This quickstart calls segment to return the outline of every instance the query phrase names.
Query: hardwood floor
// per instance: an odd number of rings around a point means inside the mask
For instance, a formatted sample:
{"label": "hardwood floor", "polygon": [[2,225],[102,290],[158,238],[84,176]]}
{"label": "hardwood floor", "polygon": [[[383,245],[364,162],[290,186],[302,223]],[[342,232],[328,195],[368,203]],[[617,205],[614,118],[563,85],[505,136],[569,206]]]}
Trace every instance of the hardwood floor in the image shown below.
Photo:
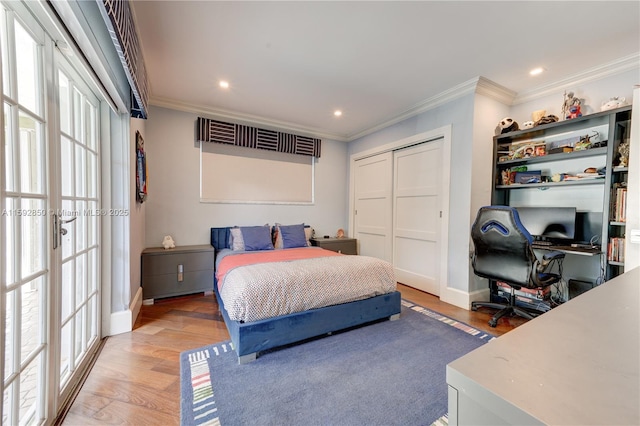
{"label": "hardwood floor", "polygon": [[[146,425],[178,425],[180,417],[180,376],[179,355],[183,351],[230,339],[213,295],[200,295],[169,299],[143,306],[132,332],[107,338],[99,356],[62,423],[64,425],[117,424]],[[494,311],[488,309],[476,312],[464,310],[440,301],[437,297],[403,285],[397,285],[404,298],[494,335],[503,335],[526,321],[516,317],[501,319],[495,329],[486,324]]]}

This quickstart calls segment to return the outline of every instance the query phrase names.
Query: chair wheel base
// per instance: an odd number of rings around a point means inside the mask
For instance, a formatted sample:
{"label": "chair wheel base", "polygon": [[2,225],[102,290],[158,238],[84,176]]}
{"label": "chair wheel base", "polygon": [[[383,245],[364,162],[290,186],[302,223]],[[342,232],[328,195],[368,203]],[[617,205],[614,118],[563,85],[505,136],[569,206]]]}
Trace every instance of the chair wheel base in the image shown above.
{"label": "chair wheel base", "polygon": [[495,328],[497,325],[497,320],[496,320],[493,319],[488,322],[489,326]]}

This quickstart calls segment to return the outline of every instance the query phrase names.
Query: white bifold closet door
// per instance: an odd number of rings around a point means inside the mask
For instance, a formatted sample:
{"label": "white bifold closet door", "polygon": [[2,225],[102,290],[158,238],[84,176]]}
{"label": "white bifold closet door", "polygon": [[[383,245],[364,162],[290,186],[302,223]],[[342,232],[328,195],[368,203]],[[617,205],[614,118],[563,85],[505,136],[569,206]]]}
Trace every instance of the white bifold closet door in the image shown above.
{"label": "white bifold closet door", "polygon": [[394,263],[397,282],[440,296],[440,267],[442,176],[442,138],[409,147],[383,153],[355,161],[354,198],[354,235],[360,244],[359,254],[377,257]]}

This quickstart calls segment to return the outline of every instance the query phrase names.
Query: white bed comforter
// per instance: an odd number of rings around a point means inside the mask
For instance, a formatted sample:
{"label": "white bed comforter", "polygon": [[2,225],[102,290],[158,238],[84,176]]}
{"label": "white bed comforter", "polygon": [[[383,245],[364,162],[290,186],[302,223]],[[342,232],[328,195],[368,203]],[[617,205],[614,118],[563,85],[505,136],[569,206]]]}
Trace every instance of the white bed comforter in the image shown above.
{"label": "white bed comforter", "polygon": [[231,269],[224,277],[219,292],[230,319],[237,321],[250,322],[327,306],[360,300],[396,291],[396,284],[393,267],[390,263],[373,257],[341,255],[337,256],[247,265]]}

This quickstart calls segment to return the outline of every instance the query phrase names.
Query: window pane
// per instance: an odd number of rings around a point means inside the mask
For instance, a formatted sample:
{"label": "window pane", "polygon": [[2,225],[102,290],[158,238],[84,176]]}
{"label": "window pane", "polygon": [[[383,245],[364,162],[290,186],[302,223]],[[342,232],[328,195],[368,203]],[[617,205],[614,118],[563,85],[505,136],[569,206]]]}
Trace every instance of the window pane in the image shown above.
{"label": "window pane", "polygon": [[87,224],[86,222],[87,216],[84,214],[87,208],[87,205],[85,201],[76,201],[76,209],[77,215],[75,221],[74,220],[76,235],[76,251],[84,250],[87,246]]}
{"label": "window pane", "polygon": [[[16,219],[17,204],[16,199],[6,197],[6,206],[7,214],[5,217],[5,230],[4,228],[5,243],[7,248],[14,248],[16,243],[15,239]],[[7,286],[14,284],[16,282],[15,265],[16,259],[14,250],[9,249],[4,253],[5,259],[6,274],[5,277]]]}
{"label": "window pane", "polygon": [[88,209],[85,215],[85,219],[87,222],[87,241],[88,247],[94,246],[98,244],[97,238],[99,219],[99,213],[97,210],[97,202],[91,200],[88,204]]}
{"label": "window pane", "polygon": [[44,200],[36,199],[22,199],[21,209],[26,215],[21,216],[22,238],[22,256],[21,260],[22,266],[22,276],[23,278],[40,271],[44,269],[45,265],[45,254],[46,230],[45,226],[46,214]]}
{"label": "window pane", "polygon": [[99,276],[99,270],[97,257],[98,249],[94,247],[88,254],[88,263],[89,261],[88,270],[88,292],[92,293],[97,290],[98,286]]}
{"label": "window pane", "polygon": [[85,142],[90,149],[96,150],[97,145],[96,122],[96,116],[97,112],[96,109],[90,102],[86,101],[85,106]]}
{"label": "window pane", "polygon": [[42,388],[45,384],[42,375],[43,369],[41,365],[44,353],[39,354],[22,373],[20,379],[20,399],[19,424],[38,424],[40,417],[40,411],[39,407],[40,401],[38,390]]}
{"label": "window pane", "polygon": [[8,425],[16,422],[10,420],[13,415],[12,411],[13,403],[13,389],[16,383],[12,383],[6,388],[3,394],[3,408],[2,425]]}
{"label": "window pane", "polygon": [[15,311],[14,306],[15,290],[6,294],[5,325],[5,354],[4,377],[8,377],[15,371],[14,366],[14,358],[13,354],[15,333],[13,329],[14,325],[14,313]]}
{"label": "window pane", "polygon": [[81,143],[84,136],[82,129],[83,129],[82,111],[83,107],[82,98],[82,94],[78,90],[74,88],[73,91],[73,102],[74,124],[74,132],[73,137]]}
{"label": "window pane", "polygon": [[63,196],[71,196],[75,195],[73,181],[73,166],[74,162],[73,157],[74,152],[72,148],[73,146],[72,141],[65,137],[62,137],[61,142],[61,188]]}
{"label": "window pane", "polygon": [[8,104],[4,103],[4,123],[5,127],[4,132],[4,141],[5,157],[4,161],[5,175],[5,187],[7,191],[15,191],[15,173],[14,164],[16,164],[16,160],[14,150],[14,146],[11,128],[12,128],[12,124],[10,120],[12,107]]}
{"label": "window pane", "polygon": [[15,21],[16,64],[17,68],[18,96],[18,102],[25,107],[36,113],[40,113],[39,103],[38,64],[38,48],[37,44],[25,29],[21,26],[19,22]]}
{"label": "window pane", "polygon": [[87,151],[87,192],[88,190],[87,197],[92,198],[97,198],[98,191],[98,187],[97,160],[97,155],[92,152]]}
{"label": "window pane", "polygon": [[85,352],[85,348],[83,336],[84,327],[86,323],[85,321],[86,315],[86,306],[83,306],[76,315],[74,320],[75,322],[75,329],[76,333],[75,338],[75,344],[74,346],[75,350],[74,355],[77,360],[79,360],[81,355]]}
{"label": "window pane", "polygon": [[22,311],[21,324],[22,333],[21,356],[21,364],[34,350],[38,349],[42,342],[43,331],[41,327],[42,323],[41,313],[45,311],[42,303],[43,293],[43,281],[41,276],[39,278],[21,286],[21,307]]}
{"label": "window pane", "polygon": [[44,194],[44,186],[43,182],[44,176],[44,153],[42,139],[42,125],[31,117],[21,113],[19,114],[20,136],[20,166],[21,188],[23,192],[39,194]]}
{"label": "window pane", "polygon": [[[66,234],[60,236],[60,238],[62,249],[62,255],[63,261],[75,253],[75,221],[69,223],[61,224],[62,228],[66,230]],[[62,212],[61,219],[66,220],[79,214],[75,211],[75,206],[73,200],[62,200]]]}
{"label": "window pane", "polygon": [[60,364],[60,389],[64,388],[70,376],[70,371],[71,367],[70,365],[71,343],[72,343],[71,336],[72,327],[73,321],[70,321],[62,327],[61,331]]}
{"label": "window pane", "polygon": [[8,46],[6,22],[6,16],[4,8],[0,8],[0,36],[1,40],[0,49],[1,54],[3,82],[3,92],[6,96],[10,96],[10,78],[8,52]]}
{"label": "window pane", "polygon": [[71,313],[72,306],[75,304],[73,298],[73,293],[72,291],[75,287],[74,260],[71,259],[62,265],[61,293],[61,317],[63,322],[67,320]]}
{"label": "window pane", "polygon": [[89,347],[91,343],[97,336],[97,311],[96,307],[97,301],[97,297],[95,294],[89,301],[87,308],[87,319],[86,342],[85,347]]}
{"label": "window pane", "polygon": [[61,131],[69,136],[71,133],[71,123],[70,100],[70,94],[69,81],[65,74],[60,70],[58,74],[59,84],[59,96],[60,118],[60,123]]}
{"label": "window pane", "polygon": [[[79,255],[76,259],[76,293],[75,297],[76,303],[76,309],[80,307],[81,304],[85,302],[86,298],[86,252],[85,254]],[[78,325],[75,326],[78,327]]]}
{"label": "window pane", "polygon": [[84,147],[76,144],[75,155],[75,166],[76,188],[76,196],[81,197],[86,197],[86,184],[85,179],[87,170],[86,169],[86,151]]}

